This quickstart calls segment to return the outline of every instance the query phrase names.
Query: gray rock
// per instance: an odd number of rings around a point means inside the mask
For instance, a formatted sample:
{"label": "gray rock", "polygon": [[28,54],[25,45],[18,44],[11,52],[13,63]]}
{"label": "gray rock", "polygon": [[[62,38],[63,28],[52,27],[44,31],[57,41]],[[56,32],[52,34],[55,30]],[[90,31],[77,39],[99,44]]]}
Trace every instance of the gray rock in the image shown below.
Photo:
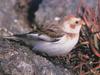
{"label": "gray rock", "polygon": [[[54,20],[56,16],[57,17],[58,17],[62,19],[64,16],[71,15],[76,15],[77,11],[77,7],[78,7],[80,3],[79,4],[80,0],[41,0],[42,1],[38,6],[38,10],[34,13],[35,15],[35,21],[36,21],[38,25],[45,25],[50,24],[56,21]],[[85,5],[88,5],[94,7],[96,6],[96,1],[92,0],[84,0]],[[40,0],[36,0],[39,1],[40,1]],[[34,2],[33,3],[34,5]]]}
{"label": "gray rock", "polygon": [[62,67],[62,68],[58,66],[56,66],[49,61],[45,58],[38,55],[37,55],[28,48],[23,46],[24,45],[19,45],[19,43],[13,42],[11,42],[7,40],[2,39],[1,41],[0,39],[0,73],[1,73],[0,75],[3,75],[1,74],[6,75],[72,75],[67,69]]}
{"label": "gray rock", "polygon": [[18,9],[17,6],[18,0],[8,0],[10,1],[6,0],[0,0],[0,28],[5,28],[14,33],[23,33],[31,31],[31,29],[28,24],[26,20],[26,15],[25,17],[26,13],[27,12],[21,12],[24,10],[20,11],[20,15],[19,12],[17,9]]}

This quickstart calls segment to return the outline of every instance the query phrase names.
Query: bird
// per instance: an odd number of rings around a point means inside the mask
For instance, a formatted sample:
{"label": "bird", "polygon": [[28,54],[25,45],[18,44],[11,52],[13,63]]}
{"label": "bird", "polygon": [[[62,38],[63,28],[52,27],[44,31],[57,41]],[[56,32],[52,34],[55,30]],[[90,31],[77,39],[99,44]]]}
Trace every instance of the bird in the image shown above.
{"label": "bird", "polygon": [[68,54],[75,46],[77,43],[79,39],[80,31],[83,24],[84,26],[84,22],[80,17],[72,16],[66,16],[64,17],[62,18],[64,19],[60,19],[56,17],[57,18],[53,19],[59,23],[57,24],[52,23],[47,25],[48,26],[42,25],[41,27],[37,27],[37,31],[27,33],[23,34],[15,34],[11,36],[5,37],[7,38],[11,38],[16,39],[22,41],[27,45],[31,46],[33,51],[38,51],[44,53],[45,53],[50,56],[60,56]]}

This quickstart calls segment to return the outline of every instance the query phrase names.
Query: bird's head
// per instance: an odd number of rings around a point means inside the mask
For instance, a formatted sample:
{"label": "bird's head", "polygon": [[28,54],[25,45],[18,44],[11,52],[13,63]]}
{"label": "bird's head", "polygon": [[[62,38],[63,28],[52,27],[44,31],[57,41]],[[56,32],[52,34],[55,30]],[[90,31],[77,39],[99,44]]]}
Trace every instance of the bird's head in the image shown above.
{"label": "bird's head", "polygon": [[79,34],[81,27],[81,26],[85,24],[83,20],[80,18],[76,18],[75,16],[71,16],[69,17],[65,17],[63,23],[63,28],[64,32],[71,33],[78,33]]}

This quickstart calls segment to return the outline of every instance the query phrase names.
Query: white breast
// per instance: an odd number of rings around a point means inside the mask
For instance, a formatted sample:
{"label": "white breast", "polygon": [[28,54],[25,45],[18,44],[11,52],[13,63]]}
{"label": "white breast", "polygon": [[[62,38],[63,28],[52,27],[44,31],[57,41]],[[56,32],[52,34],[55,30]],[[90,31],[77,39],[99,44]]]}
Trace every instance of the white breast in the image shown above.
{"label": "white breast", "polygon": [[41,52],[44,52],[51,56],[54,56],[66,54],[71,51],[78,41],[79,36],[75,37],[76,38],[70,39],[66,38],[66,36],[63,36],[59,41],[55,42],[49,42],[39,41],[35,44],[34,45],[33,50],[37,50]]}

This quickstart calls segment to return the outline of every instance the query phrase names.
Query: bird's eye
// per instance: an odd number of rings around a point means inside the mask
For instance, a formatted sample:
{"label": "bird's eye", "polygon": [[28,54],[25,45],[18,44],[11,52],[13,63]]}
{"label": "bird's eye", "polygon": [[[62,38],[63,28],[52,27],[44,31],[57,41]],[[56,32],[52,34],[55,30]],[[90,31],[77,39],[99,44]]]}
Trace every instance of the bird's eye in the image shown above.
{"label": "bird's eye", "polygon": [[74,23],[78,24],[80,22],[77,21]]}

